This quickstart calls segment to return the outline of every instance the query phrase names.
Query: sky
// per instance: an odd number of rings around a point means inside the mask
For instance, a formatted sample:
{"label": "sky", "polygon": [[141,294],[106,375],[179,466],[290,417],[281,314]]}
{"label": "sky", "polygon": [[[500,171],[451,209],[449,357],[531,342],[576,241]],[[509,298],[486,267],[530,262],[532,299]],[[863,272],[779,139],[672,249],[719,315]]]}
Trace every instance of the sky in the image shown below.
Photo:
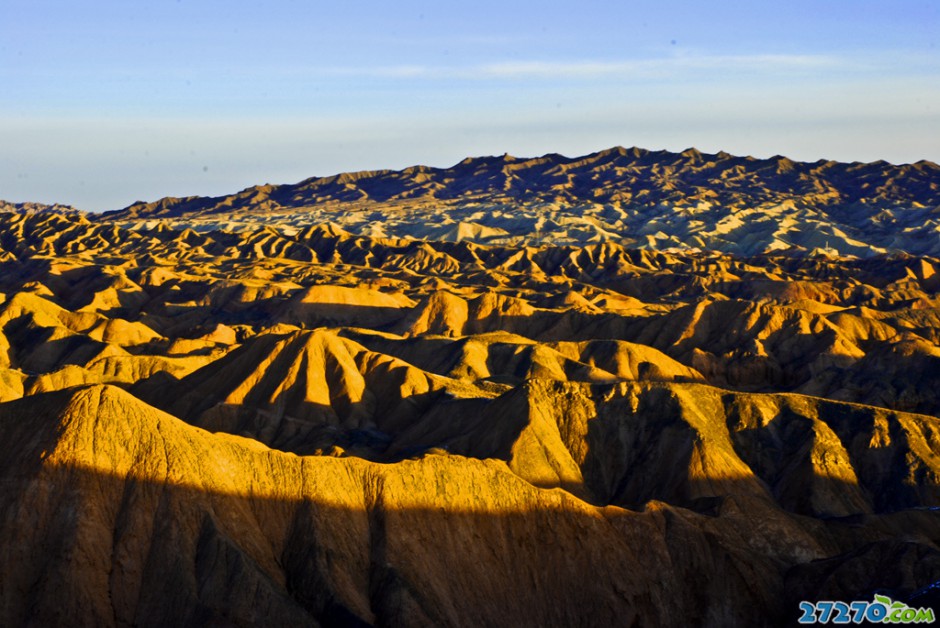
{"label": "sky", "polygon": [[692,146],[705,152],[815,160],[914,162],[923,159],[940,162],[940,2],[929,0],[660,1],[453,1],[185,0],[0,0],[0,200],[63,203],[96,212],[169,196],[222,195],[261,183],[286,183],[348,171],[426,165],[447,167],[467,156],[564,154],[572,157],[618,145],[679,151]]}

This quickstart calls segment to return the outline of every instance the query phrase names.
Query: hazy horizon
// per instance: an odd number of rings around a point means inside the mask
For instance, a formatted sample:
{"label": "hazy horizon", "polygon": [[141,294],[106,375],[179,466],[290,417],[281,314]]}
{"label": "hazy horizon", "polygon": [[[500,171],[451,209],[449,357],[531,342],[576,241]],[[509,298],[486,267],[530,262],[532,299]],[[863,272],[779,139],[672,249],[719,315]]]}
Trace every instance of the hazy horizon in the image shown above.
{"label": "hazy horizon", "polygon": [[693,146],[702,151],[769,157],[778,153],[801,161],[940,161],[940,53],[937,48],[938,7],[927,2],[845,2],[702,6],[687,1],[654,6],[589,2],[574,12],[564,3],[484,3],[452,7],[420,2],[334,6],[307,3],[179,2],[155,6],[130,6],[112,1],[82,4],[7,2],[0,25],[0,200],[69,204],[96,212],[167,196],[222,195],[260,183],[287,183],[354,170],[396,169],[419,164],[446,168],[464,157],[508,153],[525,158],[554,152],[574,157],[617,145],[677,151]]}

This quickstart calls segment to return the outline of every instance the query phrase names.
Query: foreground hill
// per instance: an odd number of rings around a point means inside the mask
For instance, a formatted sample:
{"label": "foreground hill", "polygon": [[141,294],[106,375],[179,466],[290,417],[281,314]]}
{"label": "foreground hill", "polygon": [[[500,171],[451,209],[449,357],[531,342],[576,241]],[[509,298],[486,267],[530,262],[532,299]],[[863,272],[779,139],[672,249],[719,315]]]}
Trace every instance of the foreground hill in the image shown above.
{"label": "foreground hill", "polygon": [[429,626],[539,625],[711,626],[785,625],[795,621],[799,600],[870,600],[876,591],[923,607],[940,578],[940,260],[929,255],[807,256],[773,253],[744,257],[716,251],[636,249],[614,240],[585,244],[480,244],[461,237],[432,240],[368,236],[328,224],[262,224],[277,213],[245,216],[106,219],[53,211],[0,214],[0,625],[384,625]]}
{"label": "foreground hill", "polygon": [[233,229],[260,222],[301,227],[330,221],[356,234],[499,244],[617,242],[627,246],[662,250],[681,245],[748,255],[778,251],[805,253],[826,249],[846,255],[868,256],[888,252],[940,255],[940,165],[925,161],[900,166],[886,163],[796,162],[780,156],[767,159],[703,153],[693,149],[678,153],[618,147],[575,158],[552,154],[536,158],[496,157],[468,158],[449,168],[417,166],[398,171],[382,170],[308,179],[293,185],[261,185],[222,197],[167,198],[103,214],[102,220],[120,222],[159,219],[184,225]]}
{"label": "foreground hill", "polygon": [[[386,466],[351,457],[297,457],[268,449],[251,440],[203,431],[146,405],[119,389],[97,385],[0,405],[0,437],[14,447],[4,458],[0,516],[1,615],[4,625],[381,625],[430,626],[619,624],[684,625],[690,616],[713,626],[772,624],[793,614],[791,604],[808,590],[823,597],[860,594],[853,586],[889,582],[902,589],[922,578],[940,578],[940,555],[935,546],[940,514],[924,511],[817,520],[781,511],[765,485],[733,453],[725,428],[689,407],[671,418],[647,414],[635,427],[628,412],[614,410],[577,427],[620,422],[620,437],[641,446],[636,452],[607,440],[608,469],[643,470],[631,483],[659,487],[635,495],[644,501],[641,511],[591,505],[562,490],[539,489],[500,460],[437,454]],[[843,502],[848,512],[867,512],[847,460],[822,468],[807,507]],[[807,437],[820,461],[872,411],[858,407],[852,417],[833,407],[827,424],[807,415]],[[670,467],[670,439],[636,443],[677,421],[698,434],[689,469],[678,466],[664,478],[655,471]],[[741,429],[761,431],[756,415],[780,413],[772,401],[753,398],[736,407]],[[936,419],[898,416],[887,424],[910,438],[936,426]],[[885,477],[878,489],[886,493],[904,486],[901,477]],[[640,392],[639,409],[648,404],[639,388],[629,386],[625,402]],[[783,401],[816,414],[812,401]],[[655,495],[688,501],[681,508],[655,499]],[[694,401],[694,392],[669,392]],[[811,561],[834,556],[825,567]],[[811,467],[790,471],[813,476]],[[779,484],[800,479],[781,475]],[[837,574],[850,569],[851,582]]]}

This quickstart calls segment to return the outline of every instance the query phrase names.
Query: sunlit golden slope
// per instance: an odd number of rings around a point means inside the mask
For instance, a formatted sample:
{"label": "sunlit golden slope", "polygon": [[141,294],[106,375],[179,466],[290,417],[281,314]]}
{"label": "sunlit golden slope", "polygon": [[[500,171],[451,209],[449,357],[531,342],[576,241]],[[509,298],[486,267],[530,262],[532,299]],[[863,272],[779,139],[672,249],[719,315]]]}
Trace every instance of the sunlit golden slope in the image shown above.
{"label": "sunlit golden slope", "polygon": [[[74,380],[132,382],[161,370],[177,377],[260,331],[327,326],[368,329],[390,334],[380,349],[444,376],[511,384],[532,375],[588,381],[641,377],[703,377],[712,384],[762,392],[790,391],[931,414],[940,412],[938,404],[938,262],[935,258],[899,256],[854,260],[845,258],[764,256],[744,259],[715,253],[657,253],[628,249],[613,243],[580,247],[507,247],[365,238],[318,226],[291,234],[267,227],[254,232],[197,232],[96,225],[80,216],[0,214],[0,242],[12,257],[3,264],[0,291],[8,295],[0,307],[8,358],[21,373],[44,375],[69,366],[115,374]],[[445,336],[461,342],[433,341],[412,352],[401,339]],[[133,355],[138,366],[124,366],[117,377],[114,355]],[[284,244],[270,249],[257,245],[258,234]],[[41,383],[43,391],[62,386],[69,376]],[[689,371],[681,373],[662,360],[667,355]],[[496,343],[492,333],[509,333],[517,339]],[[655,348],[665,356],[643,357]]]}
{"label": "sunlit golden slope", "polygon": [[[774,507],[762,493],[766,489],[732,461],[731,446],[699,424],[701,464],[690,469],[699,501],[714,496],[705,515],[652,500],[640,512],[590,505],[564,491],[540,489],[518,477],[504,462],[438,454],[385,466],[355,458],[299,457],[267,449],[252,440],[206,432],[150,407],[116,388],[98,385],[0,405],[0,438],[14,447],[3,460],[4,481],[0,490],[1,619],[5,625],[155,625],[208,623],[442,625],[568,625],[585,621],[608,624],[679,625],[696,616],[705,625],[746,625],[788,616],[785,577],[790,567],[864,546],[887,545],[900,528],[923,552],[936,554],[937,513],[915,512],[857,520],[853,525],[798,518]],[[826,478],[852,484],[849,477]]]}

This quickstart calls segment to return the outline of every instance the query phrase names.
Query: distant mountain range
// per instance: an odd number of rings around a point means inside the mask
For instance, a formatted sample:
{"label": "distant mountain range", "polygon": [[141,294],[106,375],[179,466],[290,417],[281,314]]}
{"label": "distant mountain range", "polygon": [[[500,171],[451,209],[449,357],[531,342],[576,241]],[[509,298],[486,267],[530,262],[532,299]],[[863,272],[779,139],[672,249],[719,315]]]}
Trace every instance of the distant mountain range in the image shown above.
{"label": "distant mountain range", "polygon": [[766,159],[733,156],[727,153],[705,154],[691,148],[680,153],[616,147],[573,159],[555,153],[531,159],[509,156],[468,158],[449,168],[416,166],[400,170],[366,171],[307,179],[296,184],[254,186],[224,197],[164,198],[91,217],[98,221],[133,222],[158,219],[204,228],[245,229],[261,223],[299,227],[329,222],[358,235],[501,244],[581,244],[612,241],[634,248],[663,249],[692,247],[747,255],[781,251],[802,255],[823,252],[864,257],[893,252],[940,256],[940,166],[927,160],[905,165],[832,161],[798,162],[779,156]]}
{"label": "distant mountain range", "polygon": [[77,215],[85,213],[74,207],[68,205],[56,204],[50,205],[32,202],[13,203],[0,200],[0,213],[35,214],[46,214]]}
{"label": "distant mountain range", "polygon": [[831,161],[796,162],[781,156],[765,159],[738,157],[722,152],[712,155],[689,149],[680,153],[617,147],[573,159],[554,153],[536,158],[518,158],[511,156],[468,158],[449,168],[416,166],[400,170],[363,171],[309,179],[290,185],[264,185],[251,187],[236,194],[219,197],[165,198],[152,203],[136,203],[127,208],[105,214],[112,218],[201,216],[238,211],[302,210],[319,204],[402,203],[433,201],[449,204],[473,202],[573,205],[603,203],[622,208],[696,208],[704,204],[749,207],[790,202],[803,207],[836,207],[881,205],[890,208],[940,204],[940,167],[929,161],[897,166],[881,161],[870,163],[843,163]]}

